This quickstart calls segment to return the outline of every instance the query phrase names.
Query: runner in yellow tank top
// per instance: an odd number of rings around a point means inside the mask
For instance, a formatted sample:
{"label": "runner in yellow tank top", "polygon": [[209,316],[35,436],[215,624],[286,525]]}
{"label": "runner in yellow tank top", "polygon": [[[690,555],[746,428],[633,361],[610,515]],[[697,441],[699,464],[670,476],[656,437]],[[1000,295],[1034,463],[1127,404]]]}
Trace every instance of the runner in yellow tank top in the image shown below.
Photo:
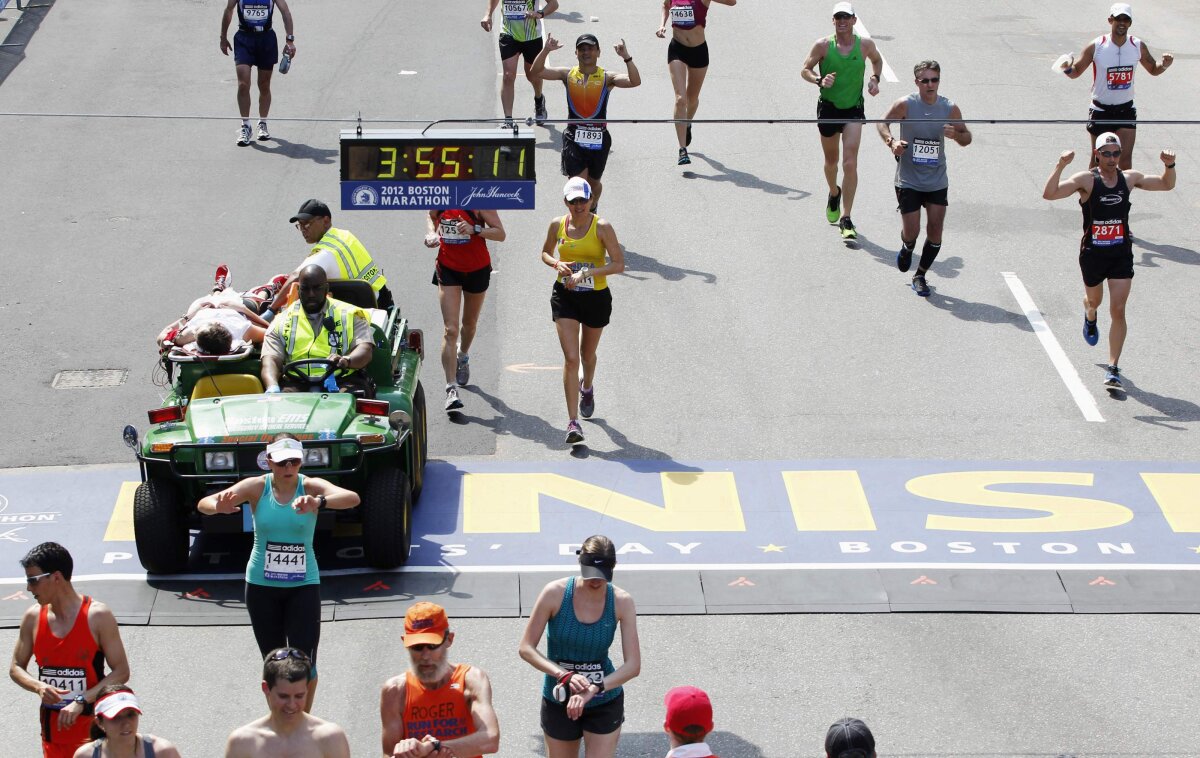
{"label": "runner in yellow tank top", "polygon": [[[555,269],[556,278],[551,297],[551,309],[564,357],[563,384],[569,418],[566,441],[570,445],[581,444],[585,439],[577,417],[591,418],[596,404],[592,385],[596,367],[596,350],[604,327],[610,322],[612,299],[606,276],[621,273],[625,268],[623,252],[611,225],[591,212],[592,193],[589,183],[581,177],[569,179],[564,188],[564,201],[569,213],[550,222],[541,255],[543,263]],[[584,374],[580,381],[580,363]]]}

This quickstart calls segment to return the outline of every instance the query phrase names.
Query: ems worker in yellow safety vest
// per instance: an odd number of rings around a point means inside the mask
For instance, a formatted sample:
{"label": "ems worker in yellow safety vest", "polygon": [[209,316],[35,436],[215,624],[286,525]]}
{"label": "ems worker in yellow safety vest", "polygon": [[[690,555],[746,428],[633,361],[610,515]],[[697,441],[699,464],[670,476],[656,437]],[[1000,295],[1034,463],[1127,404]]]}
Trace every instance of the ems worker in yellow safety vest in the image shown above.
{"label": "ems worker in yellow safety vest", "polygon": [[[298,299],[275,317],[263,341],[261,360],[261,379],[266,392],[295,391],[329,391],[362,389],[370,394],[371,380],[361,370],[334,377],[336,388],[328,381],[323,385],[283,374],[284,366],[290,362],[311,359],[331,360],[340,369],[364,369],[372,360],[374,347],[372,331],[366,313],[361,309],[330,297],[328,279],[325,270],[316,264],[302,267],[299,276]],[[324,363],[297,369],[307,377],[322,377],[329,367]]]}
{"label": "ems worker in yellow safety vest", "polygon": [[264,317],[268,320],[286,306],[291,286],[296,280],[302,267],[312,264],[320,265],[325,271],[329,279],[357,279],[369,282],[375,293],[378,308],[392,310],[394,301],[382,269],[354,234],[346,230],[332,227],[331,214],[328,204],[316,199],[309,199],[303,203],[299,210],[289,221],[300,230],[304,239],[312,247],[307,257],[287,279]]}

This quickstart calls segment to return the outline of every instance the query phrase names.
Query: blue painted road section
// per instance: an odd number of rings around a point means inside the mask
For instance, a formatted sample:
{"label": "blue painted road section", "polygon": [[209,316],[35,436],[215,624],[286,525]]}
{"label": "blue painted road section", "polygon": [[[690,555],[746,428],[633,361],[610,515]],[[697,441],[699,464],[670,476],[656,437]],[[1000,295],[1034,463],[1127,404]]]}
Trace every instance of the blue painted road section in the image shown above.
{"label": "blue painted road section", "polygon": [[[1200,567],[1200,464],[1159,462],[965,462],[893,460],[682,462],[573,460],[545,462],[430,461],[423,495],[414,513],[412,568],[447,567],[465,571],[522,570],[570,565],[575,546],[591,533],[606,533],[618,546],[624,568],[801,568],[875,566],[947,566],[1006,568],[1108,566],[1188,569]],[[124,483],[138,481],[136,467],[98,467],[0,471],[0,578],[19,578],[18,558],[39,541],[54,540],[66,544],[76,558],[76,575],[142,575],[133,543],[122,536],[118,504]],[[196,541],[193,571],[236,574],[244,567],[249,539],[205,536]],[[361,567],[356,535],[319,539],[318,556],[325,571]]]}

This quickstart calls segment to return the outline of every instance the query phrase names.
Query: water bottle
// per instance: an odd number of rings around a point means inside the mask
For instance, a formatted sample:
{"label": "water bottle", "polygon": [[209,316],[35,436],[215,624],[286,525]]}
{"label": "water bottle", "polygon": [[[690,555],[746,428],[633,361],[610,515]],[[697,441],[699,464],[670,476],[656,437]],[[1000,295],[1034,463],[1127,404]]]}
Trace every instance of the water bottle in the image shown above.
{"label": "water bottle", "polygon": [[280,74],[286,74],[290,70],[291,60],[291,56],[285,52],[280,61],[278,68]]}

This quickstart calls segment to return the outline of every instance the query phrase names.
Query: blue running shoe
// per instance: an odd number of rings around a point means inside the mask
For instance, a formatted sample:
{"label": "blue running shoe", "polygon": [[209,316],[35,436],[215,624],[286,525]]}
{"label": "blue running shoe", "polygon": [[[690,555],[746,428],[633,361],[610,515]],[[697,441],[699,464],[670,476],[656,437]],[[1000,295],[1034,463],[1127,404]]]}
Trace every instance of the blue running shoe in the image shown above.
{"label": "blue running shoe", "polygon": [[1099,338],[1099,334],[1098,325],[1096,320],[1088,320],[1085,315],[1083,330],[1083,336],[1087,344],[1091,346],[1097,345]]}
{"label": "blue running shoe", "polygon": [[1118,367],[1110,364],[1107,368],[1104,384],[1105,387],[1111,390],[1122,390],[1123,386],[1120,375],[1120,371]]}
{"label": "blue running shoe", "polygon": [[931,293],[924,276],[920,274],[917,274],[913,277],[911,287],[918,296],[925,297],[929,297]]}

